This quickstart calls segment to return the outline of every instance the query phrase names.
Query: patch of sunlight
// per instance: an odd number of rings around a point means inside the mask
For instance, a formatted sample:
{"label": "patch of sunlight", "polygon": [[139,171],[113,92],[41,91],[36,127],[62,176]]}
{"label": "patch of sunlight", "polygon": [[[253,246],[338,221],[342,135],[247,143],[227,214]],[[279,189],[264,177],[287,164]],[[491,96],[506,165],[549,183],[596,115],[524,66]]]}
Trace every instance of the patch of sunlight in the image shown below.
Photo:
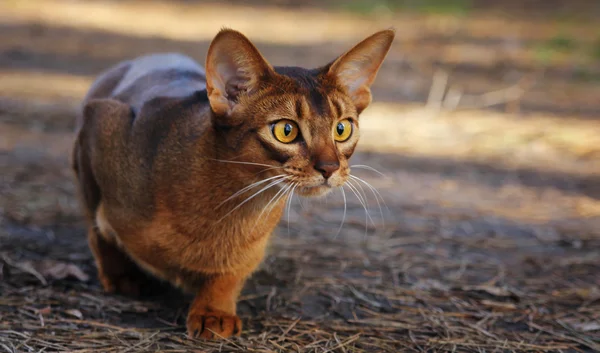
{"label": "patch of sunlight", "polygon": [[15,150],[23,149],[25,151],[39,151],[40,155],[56,158],[67,157],[72,146],[74,135],[71,131],[65,132],[56,132],[40,131],[27,127],[0,122],[0,152],[8,153],[6,152],[14,153]]}
{"label": "patch of sunlight", "polygon": [[[482,162],[507,167],[531,167],[546,170],[585,174],[600,174],[600,122],[596,120],[582,120],[544,115],[533,115],[521,117],[486,111],[473,111],[437,112],[418,105],[407,105],[379,102],[375,101],[361,116],[361,139],[358,150],[399,153],[404,155],[437,158],[449,158],[457,160]],[[79,102],[89,89],[94,77],[42,72],[20,71],[0,71],[0,95],[22,99],[58,99]]]}
{"label": "patch of sunlight", "polygon": [[[253,40],[274,43],[299,44],[324,43],[334,40],[353,41],[379,29],[393,26],[397,28],[398,38],[419,38],[433,32],[446,34],[461,32],[477,38],[534,39],[545,39],[556,35],[557,21],[547,20],[503,18],[488,14],[460,17],[437,14],[378,12],[376,16],[358,16],[339,11],[326,11],[318,9],[288,9],[273,7],[234,6],[225,4],[205,4],[159,1],[129,1],[125,2],[40,0],[14,0],[0,2],[0,19],[6,23],[25,22],[36,22],[49,25],[94,29],[137,36],[155,36],[183,40],[208,40],[213,38],[220,27],[230,26],[243,32]],[[560,28],[566,35],[585,40],[595,39],[595,23],[581,21]]]}
{"label": "patch of sunlight", "polygon": [[57,73],[13,70],[7,71],[3,69],[0,73],[0,96],[23,98],[52,98],[81,99],[86,93],[94,79],[93,77],[81,76]]}
{"label": "patch of sunlight", "polygon": [[159,2],[155,1],[133,2],[108,2],[96,1],[90,2],[46,0],[38,1],[14,1],[0,4],[0,18],[7,22],[24,21],[34,21],[50,25],[97,29],[111,32],[141,36],[155,36],[183,40],[211,40],[220,28],[228,26],[240,31],[256,41],[299,44],[306,43],[324,42],[335,39],[359,38],[389,25],[366,19],[359,19],[347,14],[333,14],[322,11],[305,10],[287,11],[275,8],[204,4],[184,4],[180,2]]}
{"label": "patch of sunlight", "polygon": [[[366,179],[381,191],[385,200],[393,200],[397,204],[417,204],[437,206],[439,212],[443,214],[454,210],[459,214],[467,213],[479,217],[503,218],[511,221],[545,225],[567,223],[571,220],[596,219],[600,216],[600,200],[581,193],[573,193],[555,188],[551,185],[530,186],[521,184],[518,179],[512,180],[508,177],[500,183],[486,181],[489,176],[454,177],[443,174],[437,175],[433,173],[419,174],[398,170],[388,178],[387,184],[375,183],[375,179]],[[600,231],[596,233],[600,236]]]}
{"label": "patch of sunlight", "polygon": [[507,114],[484,111],[472,111],[436,112],[421,106],[408,107],[404,105],[376,102],[361,115],[361,134],[360,149],[383,152],[394,151],[407,155],[474,161],[507,167],[531,167],[551,171],[600,175],[600,122],[596,120],[581,120],[545,115],[533,115],[521,118]]}

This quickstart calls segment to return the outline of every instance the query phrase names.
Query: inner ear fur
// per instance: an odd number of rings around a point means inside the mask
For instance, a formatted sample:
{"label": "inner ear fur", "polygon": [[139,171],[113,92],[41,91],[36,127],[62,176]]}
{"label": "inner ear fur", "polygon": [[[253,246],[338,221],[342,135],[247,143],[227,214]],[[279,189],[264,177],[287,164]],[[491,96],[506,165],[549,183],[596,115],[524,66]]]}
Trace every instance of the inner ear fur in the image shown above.
{"label": "inner ear fur", "polygon": [[328,75],[334,76],[337,81],[346,91],[353,101],[356,108],[359,113],[367,107],[371,101],[371,94],[370,87],[373,83],[380,68],[390,48],[395,36],[395,29],[387,29],[376,33],[368,37],[332,62],[329,66]]}
{"label": "inner ear fur", "polygon": [[261,81],[274,74],[273,68],[263,57],[255,46],[244,35],[237,31],[225,28],[220,31],[212,41],[207,54],[206,66],[207,93],[212,110],[218,115],[230,115],[233,111],[241,96],[255,92],[259,87]]}

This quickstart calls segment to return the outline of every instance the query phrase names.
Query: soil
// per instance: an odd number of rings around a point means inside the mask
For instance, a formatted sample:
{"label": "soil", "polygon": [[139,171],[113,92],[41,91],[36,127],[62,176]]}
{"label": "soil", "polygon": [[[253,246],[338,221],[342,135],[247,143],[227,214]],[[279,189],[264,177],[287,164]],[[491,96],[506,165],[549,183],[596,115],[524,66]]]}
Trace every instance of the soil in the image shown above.
{"label": "soil", "polygon": [[[600,352],[600,187],[599,150],[600,86],[594,78],[600,71],[597,61],[572,62],[562,57],[541,65],[532,59],[525,43],[552,40],[552,34],[527,32],[511,37],[518,45],[513,53],[502,56],[508,42],[504,36],[480,38],[476,32],[451,35],[424,25],[418,41],[402,36],[383,67],[373,91],[375,103],[364,119],[365,139],[351,161],[356,165],[370,165],[382,174],[356,167],[352,173],[373,185],[379,194],[360,181],[346,190],[346,205],[340,193],[319,202],[295,198],[275,234],[266,260],[244,288],[238,311],[244,323],[244,336],[221,342],[194,341],[185,337],[185,315],[190,299],[173,289],[140,300],[103,293],[97,279],[68,162],[75,111],[92,78],[111,64],[143,53],[175,50],[203,58],[209,41],[191,41],[168,36],[128,35],[122,31],[53,22],[40,11],[35,19],[25,17],[26,7],[0,5],[0,12],[13,14],[0,19],[0,352],[51,351],[106,352],[145,351],[266,352]],[[289,65],[324,63],[348,47],[348,39],[313,44],[257,42],[265,57]],[[437,69],[450,71],[449,86],[460,87],[475,103],[448,111],[423,108]],[[518,100],[488,106],[478,100],[479,95],[514,84],[531,73],[536,80]],[[295,16],[294,1],[275,9],[283,16]],[[43,1],[38,6],[49,11],[70,2]],[[479,19],[467,17],[460,24],[466,28]],[[386,142],[380,134],[397,134]],[[593,28],[594,24],[579,23],[580,28]],[[173,9],[192,4],[171,3]]]}

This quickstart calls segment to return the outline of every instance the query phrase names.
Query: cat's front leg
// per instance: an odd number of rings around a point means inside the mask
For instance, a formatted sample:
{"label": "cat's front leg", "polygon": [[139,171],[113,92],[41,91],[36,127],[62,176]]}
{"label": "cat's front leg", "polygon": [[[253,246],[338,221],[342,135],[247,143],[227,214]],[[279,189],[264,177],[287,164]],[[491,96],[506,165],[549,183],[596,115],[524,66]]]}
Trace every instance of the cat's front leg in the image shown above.
{"label": "cat's front leg", "polygon": [[231,274],[225,275],[216,275],[207,280],[197,294],[190,307],[187,319],[187,329],[189,337],[198,337],[208,339],[213,339],[224,338],[232,336],[239,336],[242,328],[242,322],[236,314],[236,302],[245,279]]}

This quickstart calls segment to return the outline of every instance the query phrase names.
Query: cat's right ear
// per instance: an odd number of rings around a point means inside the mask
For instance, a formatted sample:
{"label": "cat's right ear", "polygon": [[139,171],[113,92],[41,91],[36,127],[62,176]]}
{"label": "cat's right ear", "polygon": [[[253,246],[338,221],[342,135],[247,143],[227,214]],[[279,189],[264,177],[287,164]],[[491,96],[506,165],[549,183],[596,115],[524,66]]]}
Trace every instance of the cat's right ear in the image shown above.
{"label": "cat's right ear", "polygon": [[237,31],[229,29],[223,29],[216,36],[211,43],[207,54],[206,69],[207,93],[212,110],[218,115],[230,115],[238,102],[241,96],[252,93],[257,90],[262,80],[273,74],[274,70],[262,56],[258,50],[244,35]]}
{"label": "cat's right ear", "polygon": [[353,101],[358,113],[364,110],[371,103],[371,92],[370,87],[373,83],[380,68],[390,48],[395,36],[395,29],[388,29],[376,33],[363,40],[333,62],[328,67],[328,74],[333,76],[347,92]]}

